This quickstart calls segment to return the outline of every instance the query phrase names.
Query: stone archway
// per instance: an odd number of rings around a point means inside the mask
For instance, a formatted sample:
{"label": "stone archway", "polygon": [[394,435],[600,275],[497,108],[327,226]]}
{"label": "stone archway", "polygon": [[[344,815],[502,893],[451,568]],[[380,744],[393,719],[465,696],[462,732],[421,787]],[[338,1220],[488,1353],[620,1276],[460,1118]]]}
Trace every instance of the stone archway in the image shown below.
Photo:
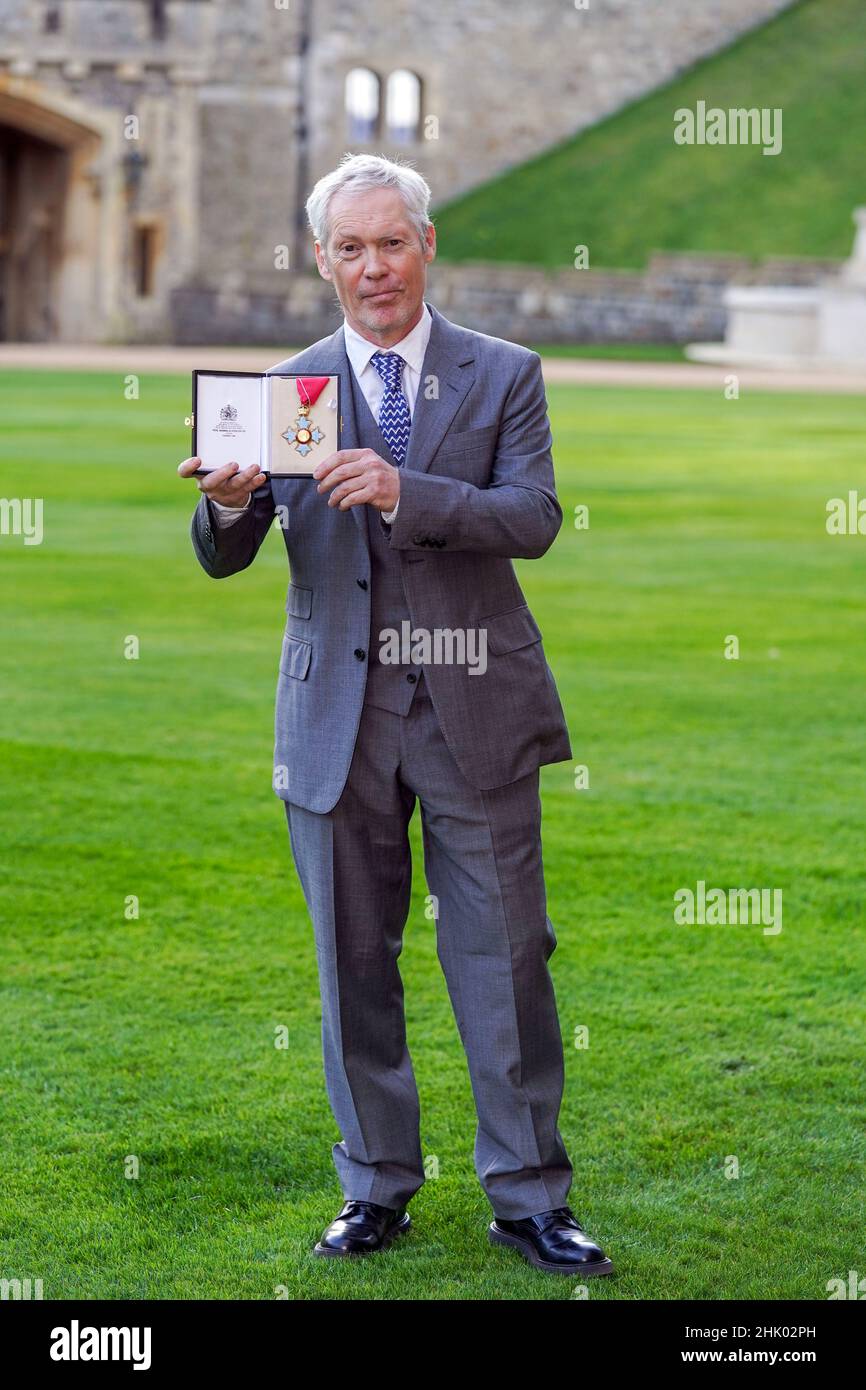
{"label": "stone archway", "polygon": [[70,103],[40,90],[36,83],[0,78],[0,339],[32,341],[90,338],[109,308],[104,289],[114,278],[100,262],[106,248],[105,190],[100,170],[104,163],[104,136],[97,119],[84,118]]}

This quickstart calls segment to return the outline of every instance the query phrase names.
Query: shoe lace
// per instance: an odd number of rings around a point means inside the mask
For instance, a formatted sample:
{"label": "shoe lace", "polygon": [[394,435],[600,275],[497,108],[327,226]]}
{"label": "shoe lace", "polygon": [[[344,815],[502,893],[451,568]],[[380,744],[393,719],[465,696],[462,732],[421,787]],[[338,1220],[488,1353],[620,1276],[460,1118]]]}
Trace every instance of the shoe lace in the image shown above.
{"label": "shoe lace", "polygon": [[387,1210],[379,1204],[360,1199],[348,1199],[345,1205],[343,1214],[348,1215],[353,1213],[358,1210],[366,1209],[370,1209],[377,1213]]}
{"label": "shoe lace", "polygon": [[557,1220],[564,1220],[573,1225],[579,1229],[583,1229],[582,1224],[567,1205],[556,1209],[552,1209],[547,1215],[547,1218],[542,1225],[541,1230],[545,1230]]}

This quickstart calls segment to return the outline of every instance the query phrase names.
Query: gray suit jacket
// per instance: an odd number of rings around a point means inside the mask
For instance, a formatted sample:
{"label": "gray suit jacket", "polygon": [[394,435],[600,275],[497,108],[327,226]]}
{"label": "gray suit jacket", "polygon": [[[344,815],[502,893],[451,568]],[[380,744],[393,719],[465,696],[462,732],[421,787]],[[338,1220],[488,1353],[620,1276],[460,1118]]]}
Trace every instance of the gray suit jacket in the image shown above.
{"label": "gray suit jacket", "polygon": [[[445,740],[463,775],[479,790],[510,783],[544,764],[573,758],[568,732],[537,624],[521,591],[511,559],[542,557],[560,530],[563,515],[555,493],[550,431],[539,355],[521,346],[455,325],[429,304],[433,320],[401,480],[399,511],[391,527],[370,506],[330,507],[314,479],[273,479],[256,492],[247,514],[221,529],[202,495],[190,530],[196,555],[208,575],[223,579],[251,564],[276,515],[280,516],[291,570],[276,700],[274,787],[280,797],[319,813],[333,809],[345,784],[360,722],[367,670],[366,648],[380,636],[370,632],[370,566],[367,521],[382,527],[399,559],[413,630],[486,628],[487,670],[473,675],[466,664],[425,664],[425,678]],[[341,376],[342,447],[359,448],[342,323],[334,332],[269,371]]]}

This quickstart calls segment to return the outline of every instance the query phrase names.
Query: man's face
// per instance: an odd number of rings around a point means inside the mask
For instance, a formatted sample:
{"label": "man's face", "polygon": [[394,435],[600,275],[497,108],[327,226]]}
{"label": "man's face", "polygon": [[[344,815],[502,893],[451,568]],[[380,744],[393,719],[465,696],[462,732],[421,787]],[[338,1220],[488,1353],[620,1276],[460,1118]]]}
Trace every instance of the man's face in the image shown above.
{"label": "man's face", "polygon": [[329,242],[326,259],[321,244],[316,240],[315,251],[320,273],[333,282],[347,320],[359,333],[383,346],[399,342],[420,319],[426,285],[426,265],[435,257],[435,230],[431,225],[423,248],[398,190],[382,188],[363,192],[336,194],[331,201]]}

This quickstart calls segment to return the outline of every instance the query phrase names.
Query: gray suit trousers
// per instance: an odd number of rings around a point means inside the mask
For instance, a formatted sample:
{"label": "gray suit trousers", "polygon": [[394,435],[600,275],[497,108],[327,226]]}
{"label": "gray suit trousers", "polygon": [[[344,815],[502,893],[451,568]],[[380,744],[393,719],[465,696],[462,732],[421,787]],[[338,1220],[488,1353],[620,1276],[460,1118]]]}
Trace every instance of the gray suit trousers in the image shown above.
{"label": "gray suit trousers", "polygon": [[314,930],[320,983],[325,1082],[341,1138],[332,1148],[343,1196],[401,1208],[425,1182],[417,1088],[407,1044],[399,958],[410,901],[411,863],[408,828],[417,796],[421,806],[425,874],[430,893],[438,900],[437,949],[467,1060],[477,1115],[474,1155],[476,1173],[497,1217],[516,1219],[566,1205],[573,1172],[557,1125],[564,1080],[563,1048],[548,960],[557,943],[547,912],[541,853],[539,770],[493,790],[476,790],[461,773],[444,740],[429,694],[421,687],[405,717],[365,703],[347,782],[333,810],[322,814],[285,802],[292,850]]}

